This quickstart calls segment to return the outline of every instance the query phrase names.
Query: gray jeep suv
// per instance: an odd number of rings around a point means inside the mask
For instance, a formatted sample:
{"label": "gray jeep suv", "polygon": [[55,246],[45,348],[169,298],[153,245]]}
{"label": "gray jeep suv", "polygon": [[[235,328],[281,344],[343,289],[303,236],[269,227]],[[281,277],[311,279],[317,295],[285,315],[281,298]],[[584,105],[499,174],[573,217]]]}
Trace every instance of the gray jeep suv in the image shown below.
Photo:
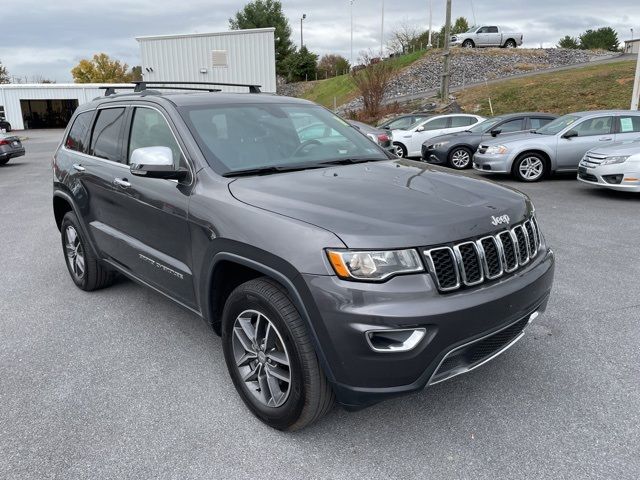
{"label": "gray jeep suv", "polygon": [[[134,93],[113,93],[78,108],[53,159],[53,208],[70,277],[79,288],[89,291],[108,286],[118,273],[149,287],[206,320],[222,338],[226,364],[237,391],[251,411],[270,426],[287,431],[301,428],[322,416],[336,402],[355,410],[393,396],[415,391],[473,369],[501,353],[518,340],[529,323],[545,309],[553,282],[554,258],[543,238],[528,197],[512,189],[442,171],[422,163],[395,158],[328,110],[304,100],[255,93],[161,92],[168,85],[136,84]],[[300,131],[316,122],[326,125],[316,137],[301,140]]]}

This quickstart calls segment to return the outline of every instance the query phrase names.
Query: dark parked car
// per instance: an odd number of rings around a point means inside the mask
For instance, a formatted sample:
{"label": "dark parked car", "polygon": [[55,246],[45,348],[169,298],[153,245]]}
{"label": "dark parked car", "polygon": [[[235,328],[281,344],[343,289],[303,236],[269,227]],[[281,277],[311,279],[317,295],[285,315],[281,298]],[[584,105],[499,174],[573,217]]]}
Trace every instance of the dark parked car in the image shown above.
{"label": "dark parked car", "polygon": [[5,165],[10,159],[26,155],[25,154],[25,150],[23,146],[19,137],[0,133],[0,166]]}
{"label": "dark parked car", "polygon": [[392,141],[393,135],[391,131],[389,130],[373,127],[365,123],[352,120],[347,120],[348,123],[361,132],[381,147],[395,154],[395,148]]}
{"label": "dark parked car", "polygon": [[411,126],[419,122],[423,121],[434,115],[432,113],[420,112],[409,114],[401,115],[390,119],[377,126],[383,129],[389,130],[393,130],[397,129],[406,130]]}
{"label": "dark parked car", "polygon": [[422,145],[422,159],[430,163],[445,164],[455,169],[471,168],[473,155],[482,141],[504,134],[534,130],[543,126],[555,119],[556,115],[544,113],[531,113],[527,112],[502,115],[488,119],[474,126],[466,131],[439,136],[431,139]]}
{"label": "dark parked car", "polygon": [[11,132],[12,128],[11,129],[11,125],[4,117],[0,117],[0,131],[4,130],[6,133]]}
{"label": "dark parked car", "polygon": [[[306,100],[253,93],[162,93],[147,82],[137,84],[135,93],[113,94],[78,107],[53,158],[53,210],[71,280],[85,292],[109,286],[117,272],[153,289],[206,320],[222,338],[224,356],[231,379],[249,410],[267,424],[282,430],[299,429],[321,417],[336,401],[350,409],[357,409],[391,397],[415,391],[474,369],[501,353],[521,338],[527,326],[546,308],[553,281],[554,257],[541,234],[531,201],[523,193],[482,180],[452,174],[423,163],[394,157],[329,111]],[[300,125],[324,124],[317,138],[300,138]]]}

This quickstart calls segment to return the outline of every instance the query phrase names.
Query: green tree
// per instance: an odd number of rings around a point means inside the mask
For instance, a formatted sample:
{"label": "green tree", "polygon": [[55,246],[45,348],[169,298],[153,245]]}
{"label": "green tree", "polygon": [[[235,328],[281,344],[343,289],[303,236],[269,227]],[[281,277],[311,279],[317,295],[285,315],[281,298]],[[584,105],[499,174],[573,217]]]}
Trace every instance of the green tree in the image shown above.
{"label": "green tree", "polygon": [[133,66],[130,73],[131,77],[131,81],[142,81],[143,79],[142,71],[142,67],[140,66]]}
{"label": "green tree", "polygon": [[285,59],[296,50],[291,40],[291,28],[285,15],[283,14],[281,2],[276,0],[253,0],[236,13],[234,17],[229,19],[230,28],[234,30],[243,29],[275,27],[276,72],[281,75],[286,74]]}
{"label": "green tree", "polygon": [[114,60],[104,53],[95,54],[91,60],[85,59],[81,60],[71,71],[75,83],[123,83],[131,81],[131,74],[128,70],[129,68],[126,63],[122,63],[118,60]]}
{"label": "green tree", "polygon": [[619,49],[619,40],[616,31],[610,27],[603,27],[596,30],[590,29],[580,35],[579,39],[580,41],[580,48],[585,49],[601,49],[611,51],[615,51]]}
{"label": "green tree", "polygon": [[319,78],[324,78],[337,75],[341,75],[350,71],[350,65],[347,59],[340,55],[332,54],[324,54],[318,62],[317,69]]}
{"label": "green tree", "polygon": [[463,33],[468,31],[470,27],[468,22],[466,18],[464,17],[458,17],[455,21],[453,25],[451,30],[451,34],[456,34]]}
{"label": "green tree", "polygon": [[575,49],[579,49],[580,48],[580,44],[578,39],[577,38],[566,35],[566,36],[559,40],[558,44],[557,45],[558,48]]}
{"label": "green tree", "polygon": [[5,66],[0,62],[0,84],[6,84],[10,82],[9,75],[9,74]]}
{"label": "green tree", "polygon": [[300,50],[296,51],[288,56],[285,61],[283,67],[289,81],[298,81],[315,79],[316,71],[316,67],[318,60],[318,55],[308,50],[306,46],[303,46]]}

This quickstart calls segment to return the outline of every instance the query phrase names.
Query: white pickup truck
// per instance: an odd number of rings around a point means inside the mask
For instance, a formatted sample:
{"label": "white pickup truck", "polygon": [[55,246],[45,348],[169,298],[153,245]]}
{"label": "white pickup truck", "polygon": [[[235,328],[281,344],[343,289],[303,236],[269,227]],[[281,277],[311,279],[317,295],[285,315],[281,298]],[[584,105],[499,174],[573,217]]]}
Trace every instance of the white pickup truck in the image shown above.
{"label": "white pickup truck", "polygon": [[466,33],[456,34],[451,36],[451,46],[460,46],[468,48],[481,47],[495,47],[514,48],[522,44],[523,37],[522,33],[505,32],[501,27],[493,25],[473,26]]}

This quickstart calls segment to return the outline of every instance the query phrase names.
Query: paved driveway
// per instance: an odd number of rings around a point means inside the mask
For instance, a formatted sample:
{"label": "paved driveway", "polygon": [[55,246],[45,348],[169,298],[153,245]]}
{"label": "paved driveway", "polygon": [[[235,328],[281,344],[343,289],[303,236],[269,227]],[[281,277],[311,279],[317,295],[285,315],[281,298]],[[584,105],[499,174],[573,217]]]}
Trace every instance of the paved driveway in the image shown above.
{"label": "paved driveway", "polygon": [[219,339],[201,320],[151,291],[125,280],[108,289],[88,294],[75,288],[67,273],[52,213],[50,159],[60,135],[58,131],[33,131],[25,143],[28,153],[0,170],[0,478],[222,478],[363,479],[382,478],[563,479],[576,478],[638,479],[640,468],[640,198],[593,190],[569,177],[527,186],[498,178],[527,192],[534,200],[542,230],[557,253],[557,280],[547,313],[536,321],[522,340],[507,353],[479,369],[409,397],[389,401],[353,414],[337,408],[320,423],[293,435],[271,430],[249,415],[228,378]]}

